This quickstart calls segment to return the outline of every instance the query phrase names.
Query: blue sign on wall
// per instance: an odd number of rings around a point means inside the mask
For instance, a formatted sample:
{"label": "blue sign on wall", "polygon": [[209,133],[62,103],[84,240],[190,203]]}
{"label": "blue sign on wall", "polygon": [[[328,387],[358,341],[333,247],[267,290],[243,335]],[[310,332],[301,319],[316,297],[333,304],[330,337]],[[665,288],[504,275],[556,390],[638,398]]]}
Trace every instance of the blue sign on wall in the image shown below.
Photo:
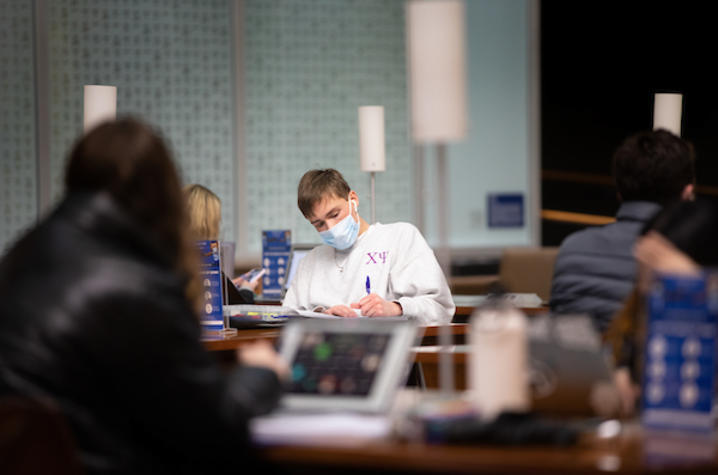
{"label": "blue sign on wall", "polygon": [[658,429],[679,429],[704,432],[712,431],[714,424],[711,412],[713,403],[716,365],[716,331],[718,320],[718,275],[707,274],[697,277],[685,277],[663,276],[658,278],[648,297],[642,392],[643,409],[642,420],[646,427]]}
{"label": "blue sign on wall", "polygon": [[524,226],[524,195],[520,193],[498,193],[494,194],[489,194],[487,206],[488,212],[488,228],[520,228]]}

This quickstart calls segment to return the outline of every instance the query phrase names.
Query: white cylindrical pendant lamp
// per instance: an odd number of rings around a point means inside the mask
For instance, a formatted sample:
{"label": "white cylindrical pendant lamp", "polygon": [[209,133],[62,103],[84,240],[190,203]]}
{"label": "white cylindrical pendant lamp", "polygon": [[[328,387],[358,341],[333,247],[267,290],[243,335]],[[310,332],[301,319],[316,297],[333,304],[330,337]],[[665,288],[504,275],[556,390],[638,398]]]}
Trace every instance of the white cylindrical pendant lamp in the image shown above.
{"label": "white cylindrical pendant lamp", "polygon": [[84,85],[84,115],[83,126],[85,133],[94,127],[107,120],[112,120],[116,119],[117,88],[115,86],[97,85]]}
{"label": "white cylindrical pendant lamp", "polygon": [[654,107],[653,130],[663,129],[667,130],[680,137],[681,133],[682,107],[682,94],[676,93],[657,93],[654,97]]}
{"label": "white cylindrical pendant lamp", "polygon": [[361,170],[367,172],[380,172],[386,170],[384,106],[360,106],[358,110],[359,138],[360,164]]}
{"label": "white cylindrical pendant lamp", "polygon": [[467,106],[465,6],[462,0],[409,0],[406,8],[407,52],[410,89],[412,132],[415,142],[445,142],[463,139],[467,132],[468,122]]}

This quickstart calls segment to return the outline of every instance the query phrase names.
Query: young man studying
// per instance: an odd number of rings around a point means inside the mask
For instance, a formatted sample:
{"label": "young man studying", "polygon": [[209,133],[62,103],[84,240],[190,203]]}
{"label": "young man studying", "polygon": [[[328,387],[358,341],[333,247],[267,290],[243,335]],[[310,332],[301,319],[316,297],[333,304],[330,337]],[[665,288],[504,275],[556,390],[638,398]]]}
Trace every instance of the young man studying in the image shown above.
{"label": "young man studying", "polygon": [[432,250],[416,228],[409,223],[377,224],[369,225],[358,213],[359,196],[352,190],[339,172],[333,169],[310,170],[301,179],[298,188],[298,205],[301,212],[319,233],[324,244],[315,248],[302,260],[282,305],[298,309],[318,311],[344,317],[364,316],[377,317],[405,316],[426,324],[438,324],[451,321],[455,308],[448,285]]}

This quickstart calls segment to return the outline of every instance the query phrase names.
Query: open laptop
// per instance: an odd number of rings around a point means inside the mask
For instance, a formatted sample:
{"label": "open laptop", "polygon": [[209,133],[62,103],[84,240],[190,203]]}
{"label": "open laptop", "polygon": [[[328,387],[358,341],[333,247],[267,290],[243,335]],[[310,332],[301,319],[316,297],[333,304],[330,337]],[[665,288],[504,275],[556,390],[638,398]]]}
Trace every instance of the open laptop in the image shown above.
{"label": "open laptop", "polygon": [[267,416],[253,418],[249,426],[255,443],[266,444],[284,443],[299,444],[320,440],[345,443],[355,440],[375,439],[387,436],[391,430],[389,411],[400,388],[406,381],[412,357],[410,349],[419,335],[420,328],[414,323],[406,320],[372,319],[342,319],[338,320],[293,320],[283,328],[280,343],[280,353],[290,366],[291,376],[287,390],[280,403],[280,408]]}
{"label": "open laptop", "polygon": [[406,382],[412,354],[409,349],[416,343],[418,328],[415,323],[405,320],[395,321],[377,319],[306,320],[290,321],[282,331],[280,353],[291,369],[291,382],[281,402],[281,408],[287,412],[348,411],[364,413],[379,413],[387,410],[393,402],[397,390]]}

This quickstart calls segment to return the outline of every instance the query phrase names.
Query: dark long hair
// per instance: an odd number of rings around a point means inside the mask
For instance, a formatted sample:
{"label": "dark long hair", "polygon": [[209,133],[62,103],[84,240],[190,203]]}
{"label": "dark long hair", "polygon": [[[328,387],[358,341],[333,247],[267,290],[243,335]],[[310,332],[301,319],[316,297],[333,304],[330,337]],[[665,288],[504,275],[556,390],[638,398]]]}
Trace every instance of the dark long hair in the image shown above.
{"label": "dark long hair", "polygon": [[[168,149],[161,137],[147,124],[132,118],[125,118],[114,121],[106,122],[93,129],[77,141],[69,155],[65,177],[67,192],[83,191],[88,192],[107,192],[168,254],[178,272],[190,282],[196,281],[196,264],[187,231],[186,207],[178,173]],[[187,297],[194,302],[196,296],[194,286],[188,284]]]}
{"label": "dark long hair", "polygon": [[690,257],[700,266],[718,267],[718,206],[712,201],[700,199],[696,201],[680,201],[667,206],[646,225],[644,233],[652,230],[661,234],[681,251]]}

